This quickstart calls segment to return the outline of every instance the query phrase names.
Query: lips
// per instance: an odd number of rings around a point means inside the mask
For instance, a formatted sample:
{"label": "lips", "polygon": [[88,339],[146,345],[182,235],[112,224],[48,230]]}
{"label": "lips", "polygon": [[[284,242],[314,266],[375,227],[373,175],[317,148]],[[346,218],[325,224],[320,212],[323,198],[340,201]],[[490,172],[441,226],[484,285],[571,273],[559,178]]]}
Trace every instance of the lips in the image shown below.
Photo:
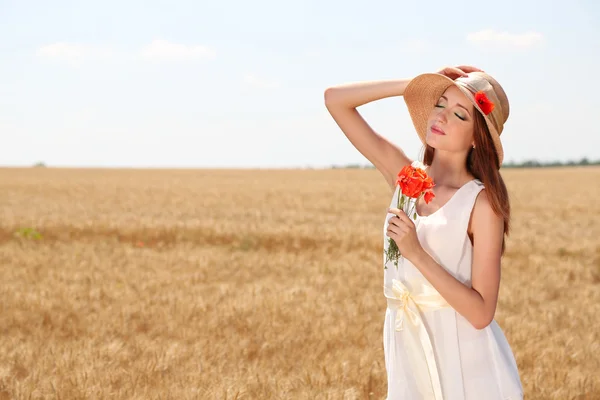
{"label": "lips", "polygon": [[441,135],[445,135],[445,132],[440,128],[434,125],[431,128],[431,132],[435,134]]}

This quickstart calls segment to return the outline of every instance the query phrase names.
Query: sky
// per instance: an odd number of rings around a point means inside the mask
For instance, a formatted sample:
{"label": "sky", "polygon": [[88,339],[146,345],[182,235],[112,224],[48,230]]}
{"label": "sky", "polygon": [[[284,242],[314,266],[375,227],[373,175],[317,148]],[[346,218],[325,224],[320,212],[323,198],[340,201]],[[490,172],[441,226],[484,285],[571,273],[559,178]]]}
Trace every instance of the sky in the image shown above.
{"label": "sky", "polygon": [[[368,163],[343,134],[325,109],[323,94],[327,87],[355,81],[408,78],[449,65],[473,65],[493,75],[504,86],[512,111],[501,136],[507,161],[600,159],[600,13],[600,3],[592,0],[475,2],[471,0],[439,1],[271,0],[67,1],[0,0],[0,166],[30,166],[38,162],[57,167],[227,168],[299,168]],[[359,106],[359,111],[376,131],[401,147],[413,160],[421,156],[421,147],[402,98],[394,97]]]}

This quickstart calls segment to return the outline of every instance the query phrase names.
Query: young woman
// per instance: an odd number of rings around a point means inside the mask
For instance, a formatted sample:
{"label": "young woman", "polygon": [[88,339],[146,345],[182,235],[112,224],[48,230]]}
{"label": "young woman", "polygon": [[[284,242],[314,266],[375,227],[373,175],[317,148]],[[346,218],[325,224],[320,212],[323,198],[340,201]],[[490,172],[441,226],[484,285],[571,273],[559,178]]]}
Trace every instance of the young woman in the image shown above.
{"label": "young woman", "polygon": [[[504,334],[494,319],[500,284],[501,257],[504,252],[504,238],[509,232],[510,206],[507,190],[499,171],[503,158],[500,136],[509,114],[509,103],[504,91],[495,79],[475,67],[458,66],[420,75],[412,79],[352,83],[328,88],[325,92],[326,107],[347,138],[381,173],[393,192],[384,227],[384,251],[388,248],[389,238],[393,239],[403,257],[397,266],[389,261],[384,270],[384,292],[387,302],[383,336],[388,386],[388,400],[508,400],[523,399],[523,390],[514,356]],[[372,130],[356,109],[360,105],[390,96],[403,96],[415,128],[425,148],[423,162],[411,160],[403,150]],[[408,165],[424,168],[435,183],[433,200],[427,203],[421,198],[415,203],[416,217],[415,221],[397,208],[399,187],[396,183],[398,172]]]}

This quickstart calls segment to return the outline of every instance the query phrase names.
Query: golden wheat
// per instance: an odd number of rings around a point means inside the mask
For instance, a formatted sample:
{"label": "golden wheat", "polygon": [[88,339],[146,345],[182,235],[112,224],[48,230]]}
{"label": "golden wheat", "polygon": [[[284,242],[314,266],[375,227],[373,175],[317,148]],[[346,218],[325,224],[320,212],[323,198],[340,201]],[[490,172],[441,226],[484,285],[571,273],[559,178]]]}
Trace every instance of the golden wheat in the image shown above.
{"label": "golden wheat", "polygon": [[[383,223],[392,193],[376,170],[188,170],[0,169],[0,399],[382,399],[386,391],[381,335],[386,303],[381,291]],[[527,399],[600,399],[600,334],[597,320],[600,308],[600,167],[502,171],[512,199],[512,231],[504,260],[497,319],[515,352]]]}

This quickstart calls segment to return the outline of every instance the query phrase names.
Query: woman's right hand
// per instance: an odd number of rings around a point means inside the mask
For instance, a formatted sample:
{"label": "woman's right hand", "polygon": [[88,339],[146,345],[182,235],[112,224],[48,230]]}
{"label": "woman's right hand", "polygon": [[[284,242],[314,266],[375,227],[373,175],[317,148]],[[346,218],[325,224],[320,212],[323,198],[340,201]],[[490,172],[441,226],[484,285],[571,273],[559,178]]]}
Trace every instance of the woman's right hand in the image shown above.
{"label": "woman's right hand", "polygon": [[480,69],[472,66],[462,65],[461,66],[449,67],[445,67],[436,72],[446,76],[453,80],[454,80],[460,77],[466,77],[469,72],[485,72]]}

